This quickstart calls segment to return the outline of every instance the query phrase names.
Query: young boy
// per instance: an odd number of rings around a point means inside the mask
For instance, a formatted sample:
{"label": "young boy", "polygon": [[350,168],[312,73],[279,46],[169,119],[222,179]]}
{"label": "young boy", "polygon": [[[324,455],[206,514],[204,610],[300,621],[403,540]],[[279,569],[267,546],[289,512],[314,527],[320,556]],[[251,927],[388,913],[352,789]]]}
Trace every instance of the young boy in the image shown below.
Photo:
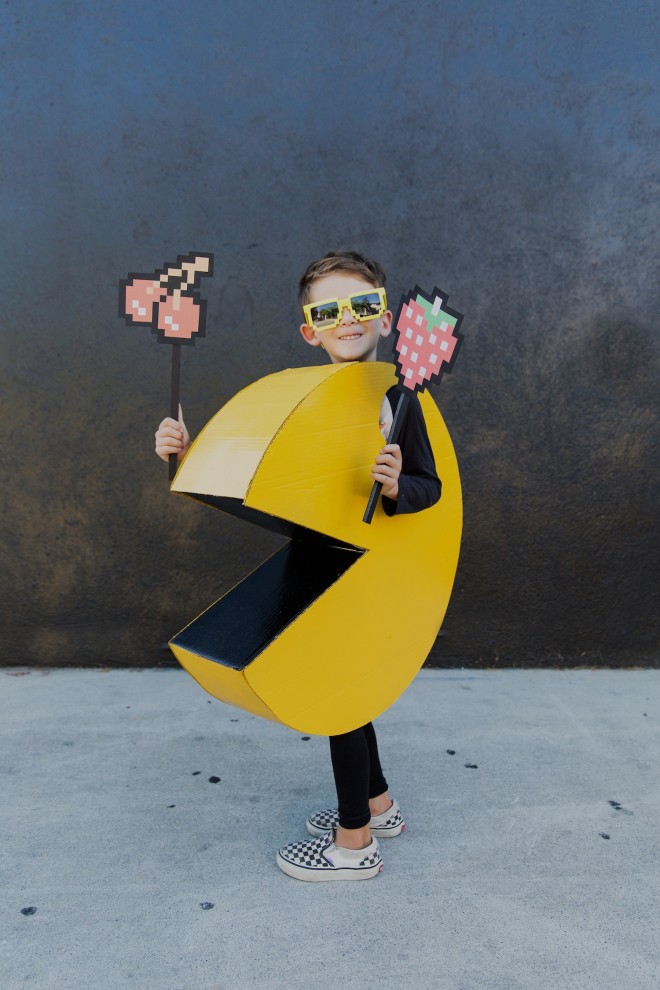
{"label": "young boy", "polygon": [[[377,838],[400,835],[405,827],[398,804],[391,797],[381,768],[374,727],[370,724],[330,739],[330,751],[338,798],[338,809],[318,812],[309,816],[305,826],[314,839],[292,843],[278,851],[277,863],[286,874],[303,880],[366,879],[376,875],[383,866]],[[299,300],[306,321],[299,328],[307,344],[323,347],[332,363],[376,361],[379,340],[388,336],[392,327],[392,313],[386,308],[385,273],[379,264],[356,252],[332,252],[309,265],[299,284]],[[383,508],[389,516],[431,507],[440,498],[440,485],[419,401],[412,397],[398,444],[386,444],[377,454],[370,477],[382,484]],[[156,453],[165,460],[174,452],[180,462],[186,454],[191,441],[180,411],[179,422],[165,418],[156,433]],[[389,432],[395,393],[393,388],[382,401],[379,425],[385,440]]]}

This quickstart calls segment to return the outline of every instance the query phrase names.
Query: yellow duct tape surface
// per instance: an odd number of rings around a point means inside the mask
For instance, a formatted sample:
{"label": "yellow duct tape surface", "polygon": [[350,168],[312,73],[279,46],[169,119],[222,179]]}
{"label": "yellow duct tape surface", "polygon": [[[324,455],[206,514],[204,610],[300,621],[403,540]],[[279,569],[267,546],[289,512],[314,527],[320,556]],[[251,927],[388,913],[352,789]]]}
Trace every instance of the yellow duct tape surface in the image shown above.
{"label": "yellow duct tape surface", "polygon": [[[392,704],[412,680],[426,658],[444,617],[456,572],[462,523],[460,476],[451,440],[435,402],[424,392],[420,399],[443,488],[440,501],[427,511],[388,518],[379,504],[370,527],[361,521],[371,486],[370,469],[383,442],[377,426],[382,396],[395,381],[391,364],[359,363],[289,370],[260,380],[239,393],[205,426],[178,472],[171,490],[207,501],[229,499],[239,513],[248,509],[258,523],[288,528],[307,548],[301,556],[308,573],[290,575],[292,564],[280,569],[270,596],[268,567],[231,591],[231,607],[211,606],[221,618],[210,623],[210,609],[170,643],[179,661],[213,697],[310,734],[340,734],[367,723]],[[224,639],[241,640],[241,630],[230,626],[239,614],[249,616],[251,587],[261,588],[254,616],[245,621],[245,634],[251,636],[260,613],[286,598],[281,586],[290,580],[313,586],[316,560],[320,571],[329,551],[350,561],[345,570],[281,628],[271,629],[268,641],[245,648],[252,653],[243,665],[224,662]],[[344,550],[326,551],[334,542]]]}

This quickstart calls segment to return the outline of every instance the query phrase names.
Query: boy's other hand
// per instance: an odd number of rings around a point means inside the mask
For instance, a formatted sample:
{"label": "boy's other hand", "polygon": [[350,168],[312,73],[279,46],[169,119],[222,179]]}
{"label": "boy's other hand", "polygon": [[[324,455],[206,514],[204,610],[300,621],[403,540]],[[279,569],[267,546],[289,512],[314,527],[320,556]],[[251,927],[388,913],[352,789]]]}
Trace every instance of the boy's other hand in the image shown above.
{"label": "boy's other hand", "polygon": [[382,484],[382,495],[394,500],[398,499],[398,481],[402,467],[402,458],[400,446],[396,444],[388,444],[382,448],[376,458],[375,464],[371,474],[373,480]]}
{"label": "boy's other hand", "polygon": [[176,454],[178,463],[182,461],[190,445],[190,438],[183,419],[181,405],[179,405],[179,417],[178,422],[170,417],[166,418],[161,422],[155,435],[155,451],[160,458],[167,461],[171,454]]}

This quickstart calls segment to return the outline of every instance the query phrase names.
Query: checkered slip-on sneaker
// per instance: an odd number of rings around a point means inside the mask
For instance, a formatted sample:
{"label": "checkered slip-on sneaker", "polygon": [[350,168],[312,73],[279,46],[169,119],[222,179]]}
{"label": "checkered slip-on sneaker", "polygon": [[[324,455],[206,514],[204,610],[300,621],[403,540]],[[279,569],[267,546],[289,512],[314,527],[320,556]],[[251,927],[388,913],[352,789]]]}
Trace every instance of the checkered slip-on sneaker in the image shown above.
{"label": "checkered slip-on sneaker", "polygon": [[378,843],[373,837],[369,846],[358,851],[335,846],[333,833],[325,833],[319,837],[309,840],[294,842],[280,849],[277,855],[277,864],[288,876],[307,881],[348,880],[364,880],[376,876],[382,868],[383,864]]}
{"label": "checkered slip-on sneaker", "polygon": [[[393,805],[380,815],[371,817],[369,824],[370,830],[373,837],[382,838],[397,836],[403,832],[405,826],[398,803],[393,799]],[[338,825],[338,811],[334,809],[328,809],[309,816],[306,823],[307,830],[311,835],[320,836],[336,829]]]}

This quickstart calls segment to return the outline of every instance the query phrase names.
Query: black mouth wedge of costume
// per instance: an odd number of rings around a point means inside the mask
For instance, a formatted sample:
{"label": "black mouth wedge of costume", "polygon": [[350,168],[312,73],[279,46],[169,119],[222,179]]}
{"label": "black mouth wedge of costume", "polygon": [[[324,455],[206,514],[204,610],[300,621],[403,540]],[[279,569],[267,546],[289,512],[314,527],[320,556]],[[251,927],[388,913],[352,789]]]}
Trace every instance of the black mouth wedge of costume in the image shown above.
{"label": "black mouth wedge of costume", "polygon": [[307,609],[363,555],[366,549],[328,537],[318,532],[245,506],[240,499],[202,495],[189,493],[189,497],[288,537],[289,541],[173,638],[171,643],[201,657],[239,671],[244,669],[290,624]]}

